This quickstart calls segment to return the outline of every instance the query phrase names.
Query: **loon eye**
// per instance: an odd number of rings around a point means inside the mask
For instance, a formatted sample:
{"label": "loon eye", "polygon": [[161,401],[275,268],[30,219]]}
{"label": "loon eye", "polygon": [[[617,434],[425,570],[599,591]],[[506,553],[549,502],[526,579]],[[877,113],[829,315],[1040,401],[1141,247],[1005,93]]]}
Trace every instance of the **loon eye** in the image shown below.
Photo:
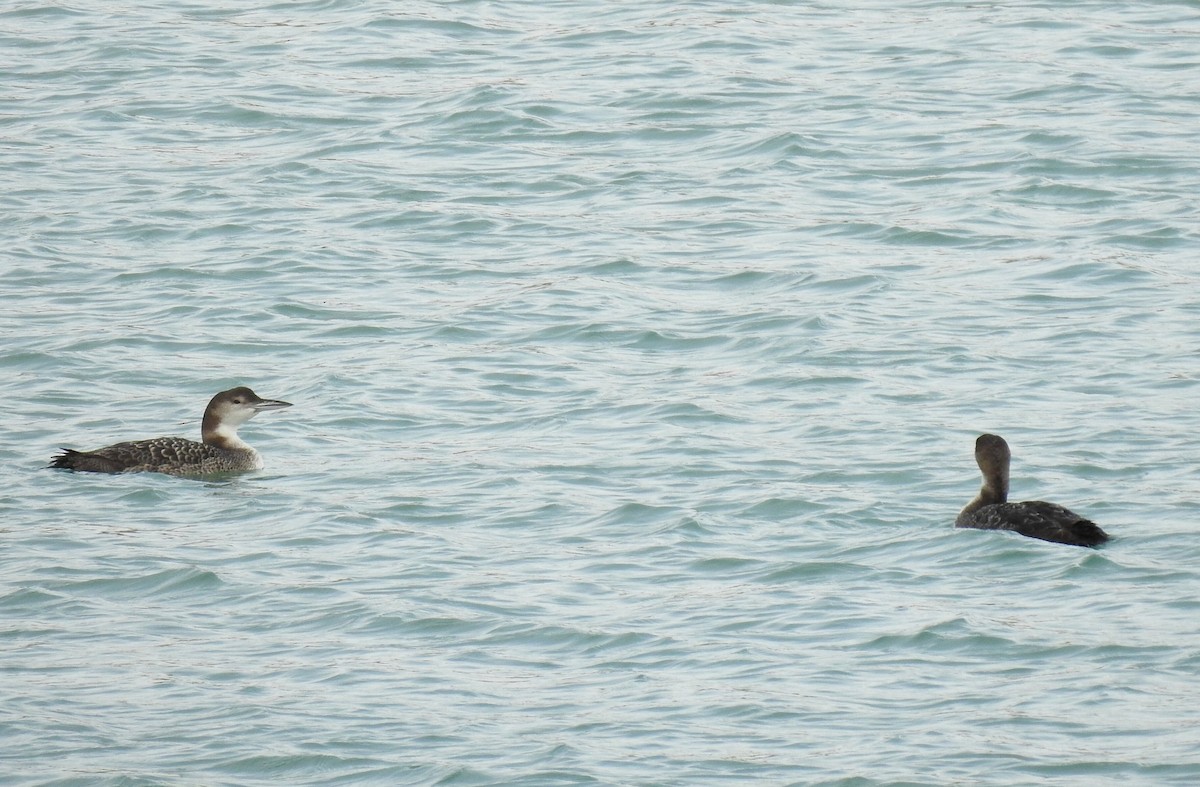
{"label": "loon eye", "polygon": [[237,397],[232,400],[236,404],[242,404],[244,400],[240,397]]}

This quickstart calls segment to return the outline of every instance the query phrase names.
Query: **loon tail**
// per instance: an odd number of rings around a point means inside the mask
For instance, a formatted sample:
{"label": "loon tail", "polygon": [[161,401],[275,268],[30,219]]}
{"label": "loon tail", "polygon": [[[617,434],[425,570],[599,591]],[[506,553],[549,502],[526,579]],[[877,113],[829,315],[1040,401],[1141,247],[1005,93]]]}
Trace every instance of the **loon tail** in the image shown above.
{"label": "loon tail", "polygon": [[1073,540],[1065,542],[1074,545],[1096,547],[1106,543],[1109,539],[1108,534],[1095,523],[1085,519],[1081,519],[1072,524],[1067,530]]}
{"label": "loon tail", "polygon": [[66,469],[76,471],[110,473],[118,473],[125,469],[125,465],[112,459],[93,452],[83,452],[67,448],[60,448],[61,452],[52,458],[48,467],[58,469]]}
{"label": "loon tail", "polygon": [[1012,528],[1023,535],[1039,539],[1073,546],[1096,547],[1103,545],[1109,540],[1108,534],[1092,521],[1081,518],[1070,520],[1061,520],[1049,522],[1023,522]]}

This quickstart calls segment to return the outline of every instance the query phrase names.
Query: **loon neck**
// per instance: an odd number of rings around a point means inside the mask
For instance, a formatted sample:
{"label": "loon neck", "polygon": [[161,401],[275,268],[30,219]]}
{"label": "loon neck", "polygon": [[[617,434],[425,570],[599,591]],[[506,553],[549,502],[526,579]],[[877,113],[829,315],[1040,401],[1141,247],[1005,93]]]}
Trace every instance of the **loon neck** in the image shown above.
{"label": "loon neck", "polygon": [[986,476],[980,492],[980,497],[986,499],[988,504],[1006,503],[1009,491],[1008,467],[1006,466]]}
{"label": "loon neck", "polygon": [[1000,436],[986,434],[980,436],[976,443],[975,458],[983,479],[982,487],[979,494],[967,507],[963,514],[968,514],[985,506],[1006,503],[1009,491],[1009,476],[1011,456],[1007,443]]}
{"label": "loon neck", "polygon": [[220,422],[210,424],[209,420],[206,416],[202,431],[202,439],[205,444],[229,451],[244,451],[253,452],[254,449],[238,436],[236,428]]}
{"label": "loon neck", "polygon": [[963,510],[962,515],[970,515],[979,509],[989,505],[1001,504],[1007,502],[1007,483],[999,484],[992,483],[992,479],[988,479],[982,487],[979,493]]}

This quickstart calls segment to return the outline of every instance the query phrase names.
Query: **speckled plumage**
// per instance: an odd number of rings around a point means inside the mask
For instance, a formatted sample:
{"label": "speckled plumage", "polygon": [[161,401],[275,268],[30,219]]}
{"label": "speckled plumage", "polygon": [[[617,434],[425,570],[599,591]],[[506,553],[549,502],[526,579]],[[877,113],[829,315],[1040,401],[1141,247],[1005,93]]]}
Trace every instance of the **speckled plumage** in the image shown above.
{"label": "speckled plumage", "polygon": [[86,472],[110,473],[155,472],[178,476],[201,476],[261,469],[263,465],[260,455],[237,436],[237,427],[261,411],[292,406],[286,402],[262,399],[248,388],[240,387],[216,394],[207,406],[202,423],[202,443],[179,437],[164,437],[119,443],[92,451],[79,451],[65,448],[51,460],[50,467]]}
{"label": "speckled plumage", "polygon": [[51,466],[79,471],[110,473],[157,472],[180,476],[189,475],[205,475],[262,469],[262,459],[254,449],[230,450],[179,437],[161,437],[147,440],[123,442],[89,452],[66,449],[52,459]]}
{"label": "speckled plumage", "polygon": [[960,512],[955,523],[956,527],[991,530],[1006,530],[1037,539],[1070,545],[1096,547],[1108,541],[1108,535],[1096,524],[1060,505],[1041,501],[1007,503],[1009,471],[1011,457],[1007,443],[997,435],[984,434],[978,438],[976,444],[976,460],[985,479],[979,495]]}
{"label": "speckled plumage", "polygon": [[991,530],[1009,530],[1030,537],[1063,544],[1092,547],[1105,543],[1108,539],[1107,534],[1093,522],[1059,505],[1041,501],[1027,501],[986,505],[967,515],[960,515],[956,521],[957,527]]}

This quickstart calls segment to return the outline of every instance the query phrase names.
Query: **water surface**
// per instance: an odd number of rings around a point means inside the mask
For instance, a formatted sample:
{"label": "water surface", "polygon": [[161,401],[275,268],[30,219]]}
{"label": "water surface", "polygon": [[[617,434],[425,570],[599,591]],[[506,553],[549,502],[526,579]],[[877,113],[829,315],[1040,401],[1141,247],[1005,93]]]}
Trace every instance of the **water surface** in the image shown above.
{"label": "water surface", "polygon": [[[483,784],[1194,784],[1200,777],[1196,448],[1200,303],[1197,9],[1193,3],[671,3],[323,2],[19,5],[0,12],[7,75],[0,96],[0,207],[5,217],[0,342],[0,771],[12,785]],[[215,391],[241,384],[296,405],[242,428],[267,461],[263,473],[214,481],[45,471],[54,450],[164,434],[198,435],[201,407]],[[1098,521],[1115,539],[1096,551],[950,527],[979,484],[971,447],[980,431],[1003,433],[1014,449],[1013,495],[1064,503]]]}

